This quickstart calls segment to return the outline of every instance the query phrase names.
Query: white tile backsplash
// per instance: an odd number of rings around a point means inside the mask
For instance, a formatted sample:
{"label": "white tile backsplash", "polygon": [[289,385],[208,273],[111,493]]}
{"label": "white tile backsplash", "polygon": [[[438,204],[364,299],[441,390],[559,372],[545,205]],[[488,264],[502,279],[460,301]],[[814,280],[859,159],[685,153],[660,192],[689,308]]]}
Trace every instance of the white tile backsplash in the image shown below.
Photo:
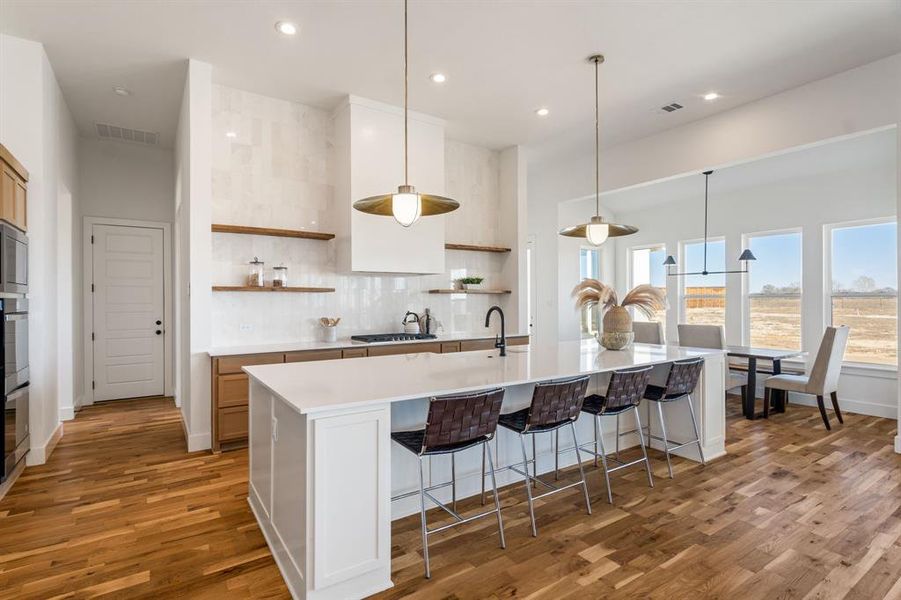
{"label": "white tile backsplash", "polygon": [[[486,277],[485,288],[515,289],[514,282],[503,281],[501,272],[508,255],[448,250],[445,275],[409,276],[336,273],[335,242],[215,233],[212,237],[213,281],[220,285],[242,285],[247,277],[247,264],[255,256],[266,262],[268,280],[273,265],[287,265],[289,285],[335,287],[335,294],[214,292],[212,346],[319,340],[319,316],[341,317],[339,336],[370,332],[400,331],[401,320],[407,309],[419,313],[428,306],[447,332],[483,332],[484,314],[493,303],[506,307],[510,296],[427,294],[428,289],[452,287],[454,280],[471,274]],[[214,223],[328,231],[334,231],[333,127],[330,112],[223,86],[213,86],[213,147],[212,216]],[[499,188],[499,154],[494,151],[447,139],[445,150],[446,193],[461,202],[461,208],[446,217],[447,242],[510,245],[497,237]]]}

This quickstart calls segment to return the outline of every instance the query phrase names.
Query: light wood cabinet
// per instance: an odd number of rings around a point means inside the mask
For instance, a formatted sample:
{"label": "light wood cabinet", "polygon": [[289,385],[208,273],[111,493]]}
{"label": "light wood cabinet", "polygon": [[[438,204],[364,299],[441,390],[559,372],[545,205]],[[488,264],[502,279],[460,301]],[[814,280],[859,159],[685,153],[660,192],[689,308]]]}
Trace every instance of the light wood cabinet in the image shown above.
{"label": "light wood cabinet", "polygon": [[27,191],[28,171],[12,155],[4,146],[0,145],[0,219],[24,231],[27,229]]}
{"label": "light wood cabinet", "polygon": [[[434,341],[426,342],[377,345],[339,349],[310,350],[282,353],[270,353],[217,357],[212,360],[212,423],[213,429],[212,446],[214,452],[245,446],[247,442],[248,422],[249,378],[241,369],[245,366],[383,356],[419,353],[442,353],[494,349],[494,339],[444,342]],[[508,345],[528,344],[528,336],[508,337]]]}

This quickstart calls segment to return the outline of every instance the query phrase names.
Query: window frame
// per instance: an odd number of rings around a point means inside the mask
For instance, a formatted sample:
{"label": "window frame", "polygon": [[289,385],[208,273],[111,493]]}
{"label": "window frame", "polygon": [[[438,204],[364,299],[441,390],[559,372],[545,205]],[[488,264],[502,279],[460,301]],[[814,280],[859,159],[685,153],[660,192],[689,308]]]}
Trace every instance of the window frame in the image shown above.
{"label": "window frame", "polygon": [[[861,227],[872,225],[891,224],[896,224],[896,253],[898,245],[897,239],[898,233],[898,215],[850,220],[823,224],[823,251],[822,255],[823,271],[823,294],[822,298],[823,322],[823,331],[826,327],[833,326],[833,292],[832,288],[833,238],[833,232],[838,229]],[[855,361],[843,360],[843,366],[855,367],[865,369],[892,371],[897,371],[901,362],[901,356],[899,356],[894,364]],[[901,318],[901,314],[898,314],[898,304],[899,292],[896,288],[895,298],[896,312],[896,318]],[[895,283],[897,288],[901,283],[901,279]]]}
{"label": "window frame", "polygon": [[[601,273],[601,247],[582,244],[579,247],[579,252],[578,256],[579,282],[581,282],[583,278],[582,273],[582,267],[581,263],[583,251],[587,250],[593,253],[595,257],[595,263],[597,274],[597,278],[600,279]],[[582,327],[583,309],[579,309],[579,327],[581,339],[593,339],[594,335],[589,332],[585,332]]]}
{"label": "window frame", "polygon": [[[750,248],[751,238],[791,234],[797,233],[800,237],[800,291],[798,295],[801,308],[800,315],[800,351],[806,348],[805,328],[804,293],[803,277],[804,271],[804,235],[802,226],[754,232],[742,233],[742,248]],[[744,345],[751,346],[750,317],[750,274],[744,274],[741,278],[742,304],[742,340]],[[779,296],[794,297],[788,294]],[[754,265],[750,264],[750,269],[754,269]]]}
{"label": "window frame", "polygon": [[[688,272],[687,262],[687,255],[686,246],[696,244],[703,244],[705,238],[694,238],[696,239],[683,240],[679,242],[678,247],[677,268],[681,272]],[[678,284],[678,310],[677,323],[687,323],[686,296],[685,292],[687,276],[680,276]],[[724,274],[724,311],[723,327],[725,329],[727,322],[726,308],[725,304],[728,298],[728,283]],[[707,241],[708,245],[714,242],[723,242],[724,246],[724,258],[727,244],[726,236],[708,236]],[[692,295],[691,298],[695,298],[716,297],[714,296],[704,295],[700,296]]]}
{"label": "window frame", "polygon": [[[634,279],[634,267],[633,252],[643,250],[662,250],[665,256],[667,256],[667,244],[663,242],[658,243],[651,243],[639,244],[627,247],[627,289],[631,290],[637,285]],[[667,280],[668,276],[664,274],[664,290],[667,290]],[[668,316],[664,309],[664,319]],[[666,321],[663,322],[665,327]],[[633,313],[633,320],[635,316]]]}

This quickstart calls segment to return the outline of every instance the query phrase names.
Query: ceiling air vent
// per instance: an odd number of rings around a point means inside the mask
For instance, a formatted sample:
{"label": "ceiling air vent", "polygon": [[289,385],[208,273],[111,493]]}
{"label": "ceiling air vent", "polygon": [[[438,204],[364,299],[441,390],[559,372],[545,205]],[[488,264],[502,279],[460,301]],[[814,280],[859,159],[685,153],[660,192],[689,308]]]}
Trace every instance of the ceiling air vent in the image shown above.
{"label": "ceiling air vent", "polygon": [[662,110],[670,113],[683,108],[684,107],[680,104],[674,102],[670,104],[665,106],[660,107]]}
{"label": "ceiling air vent", "polygon": [[105,123],[96,123],[96,129],[98,136],[102,139],[106,139],[130,142],[146,145],[156,145],[159,140],[159,134],[154,132],[145,131],[127,128]]}

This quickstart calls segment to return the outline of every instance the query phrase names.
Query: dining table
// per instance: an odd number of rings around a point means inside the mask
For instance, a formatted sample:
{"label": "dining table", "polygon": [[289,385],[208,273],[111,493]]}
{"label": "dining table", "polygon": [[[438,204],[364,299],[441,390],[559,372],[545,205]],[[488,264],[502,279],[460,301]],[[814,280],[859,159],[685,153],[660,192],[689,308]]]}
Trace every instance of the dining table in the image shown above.
{"label": "dining table", "polygon": [[[747,363],[747,392],[743,397],[743,414],[750,421],[764,415],[756,413],[756,385],[758,361],[769,361],[772,365],[772,375],[782,374],[782,361],[793,358],[804,356],[805,352],[800,350],[778,349],[736,345],[727,345],[727,357],[745,359]],[[779,390],[773,390],[771,398],[773,412],[785,412],[786,392]]]}

